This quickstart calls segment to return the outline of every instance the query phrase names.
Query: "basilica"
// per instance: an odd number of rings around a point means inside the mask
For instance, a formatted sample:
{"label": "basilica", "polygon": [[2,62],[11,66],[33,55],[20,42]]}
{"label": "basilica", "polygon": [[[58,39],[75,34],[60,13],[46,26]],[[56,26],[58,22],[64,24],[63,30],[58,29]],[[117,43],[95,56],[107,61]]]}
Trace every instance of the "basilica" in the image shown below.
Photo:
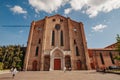
{"label": "basilica", "polygon": [[[69,69],[76,70],[86,70],[95,69],[96,67],[100,67],[100,65],[105,65],[105,63],[109,64],[107,62],[101,63],[101,59],[104,60],[102,56],[104,49],[88,49],[84,30],[84,26],[82,22],[78,22],[73,20],[68,17],[65,17],[58,14],[55,15],[47,17],[49,16],[47,16],[43,19],[42,20],[34,21],[31,24],[28,40],[27,45],[26,53],[24,63],[24,69],[30,71],[45,71],[64,70],[65,67],[68,71]],[[106,49],[105,51],[108,51],[109,55],[105,55],[105,57],[111,55],[111,57],[107,57],[107,61],[111,63],[109,65],[113,64],[113,63],[109,61],[111,60],[113,61],[111,53],[113,52],[109,53],[109,50],[111,49],[105,48]],[[97,60],[99,62],[96,62],[96,58]],[[96,55],[92,54],[95,53]],[[99,53],[100,53],[100,57],[99,54]],[[117,52],[116,55],[118,54]],[[101,52],[97,52],[99,51]],[[110,58],[112,59],[109,59]]]}

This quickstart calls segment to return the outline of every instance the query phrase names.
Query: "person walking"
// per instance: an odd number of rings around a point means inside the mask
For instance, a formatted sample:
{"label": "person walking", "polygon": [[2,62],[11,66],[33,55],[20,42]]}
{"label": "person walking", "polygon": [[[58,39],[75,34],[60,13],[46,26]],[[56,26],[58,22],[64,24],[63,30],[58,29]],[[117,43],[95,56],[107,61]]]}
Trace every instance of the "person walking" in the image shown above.
{"label": "person walking", "polygon": [[73,68],[69,67],[69,71],[73,70],[71,69]]}
{"label": "person walking", "polygon": [[64,67],[64,72],[66,72],[66,67]]}
{"label": "person walking", "polygon": [[15,76],[17,72],[17,69],[14,67],[12,71],[12,78],[14,79]]}

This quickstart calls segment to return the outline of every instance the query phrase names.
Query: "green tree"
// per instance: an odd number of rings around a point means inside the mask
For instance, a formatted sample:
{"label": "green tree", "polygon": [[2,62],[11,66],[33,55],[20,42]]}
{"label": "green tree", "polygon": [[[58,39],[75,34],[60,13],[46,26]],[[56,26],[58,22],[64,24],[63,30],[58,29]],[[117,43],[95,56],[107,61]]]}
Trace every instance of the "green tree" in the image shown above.
{"label": "green tree", "polygon": [[[117,44],[116,49],[120,54],[120,37],[118,33],[116,38]],[[115,56],[115,59],[120,61],[120,55],[116,55],[118,56]]]}
{"label": "green tree", "polygon": [[3,70],[3,64],[4,63],[0,62],[0,70]]}
{"label": "green tree", "polygon": [[3,63],[4,66],[3,67],[4,69],[8,69],[12,67],[17,67],[18,69],[22,69],[23,65],[24,57],[25,52],[21,50],[21,46],[19,45],[11,45],[7,46],[0,46],[0,62]]}
{"label": "green tree", "polygon": [[119,52],[120,52],[120,37],[118,33],[116,38],[117,42],[117,46],[116,47]]}
{"label": "green tree", "polygon": [[0,45],[0,62],[2,62],[3,58],[2,47]]}

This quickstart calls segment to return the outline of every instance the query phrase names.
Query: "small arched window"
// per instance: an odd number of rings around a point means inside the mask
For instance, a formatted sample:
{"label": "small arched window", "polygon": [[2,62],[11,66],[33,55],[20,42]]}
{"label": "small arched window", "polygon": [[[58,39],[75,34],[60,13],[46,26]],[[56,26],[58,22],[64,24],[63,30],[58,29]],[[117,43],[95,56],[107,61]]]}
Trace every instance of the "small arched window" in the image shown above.
{"label": "small arched window", "polygon": [[76,56],[80,56],[79,51],[77,45],[76,48]]}
{"label": "small arched window", "polygon": [[60,22],[63,22],[63,19],[60,19]]}
{"label": "small arched window", "polygon": [[51,42],[52,46],[54,46],[55,38],[55,33],[56,32],[52,31],[52,44]]}
{"label": "small arched window", "polygon": [[53,23],[54,22],[57,20],[53,19]]}
{"label": "small arched window", "polygon": [[41,39],[39,39],[38,44],[42,43],[41,42]]}
{"label": "small arched window", "polygon": [[61,46],[65,46],[64,45],[63,42],[64,44],[63,40],[64,42],[63,37],[63,31],[61,31],[60,34],[60,42]]}
{"label": "small arched window", "polygon": [[38,56],[39,47],[37,45],[36,49],[35,56]]}
{"label": "small arched window", "polygon": [[74,40],[74,46],[76,44],[76,40]]}

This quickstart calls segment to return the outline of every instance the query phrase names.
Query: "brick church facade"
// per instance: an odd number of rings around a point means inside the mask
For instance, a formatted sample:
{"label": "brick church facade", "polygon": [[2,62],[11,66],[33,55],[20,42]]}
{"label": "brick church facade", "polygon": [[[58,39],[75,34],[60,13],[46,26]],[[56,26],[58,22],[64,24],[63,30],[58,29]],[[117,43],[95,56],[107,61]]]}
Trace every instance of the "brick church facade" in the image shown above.
{"label": "brick church facade", "polygon": [[57,15],[46,17],[42,20],[37,21],[33,21],[31,25],[28,41],[27,48],[24,65],[24,69],[27,70],[38,70],[36,71],[42,70],[46,71],[57,70],[63,70],[65,66],[66,68],[67,69],[72,68],[72,70],[83,70],[90,69],[90,63],[87,47],[83,25],[81,22],[77,22],[70,19],[71,18],[66,18],[62,16],[57,14]]}
{"label": "brick church facade", "polygon": [[[103,64],[101,64],[100,59],[99,53],[101,54],[104,54],[106,56],[103,58],[110,58],[109,55],[103,53],[107,50],[102,49],[100,53],[98,48],[97,51],[94,49],[88,49],[84,31],[84,27],[82,22],[77,22],[73,20],[72,21],[69,17],[67,18],[57,14],[56,15],[48,17],[45,17],[44,19],[37,21],[33,21],[31,24],[31,26],[28,40],[26,54],[24,64],[24,68],[25,70],[42,71],[47,71],[60,70],[64,70],[64,68],[68,69],[70,68],[73,70],[86,70],[95,69],[101,65],[105,65]],[[94,55],[94,53],[97,54],[98,51],[98,55],[99,56]],[[113,49],[110,51],[115,52]],[[107,66],[110,65],[112,64],[107,64]],[[110,61],[110,59],[106,60],[109,61]],[[118,54],[117,52],[116,55]],[[101,52],[102,50],[102,53]]]}

